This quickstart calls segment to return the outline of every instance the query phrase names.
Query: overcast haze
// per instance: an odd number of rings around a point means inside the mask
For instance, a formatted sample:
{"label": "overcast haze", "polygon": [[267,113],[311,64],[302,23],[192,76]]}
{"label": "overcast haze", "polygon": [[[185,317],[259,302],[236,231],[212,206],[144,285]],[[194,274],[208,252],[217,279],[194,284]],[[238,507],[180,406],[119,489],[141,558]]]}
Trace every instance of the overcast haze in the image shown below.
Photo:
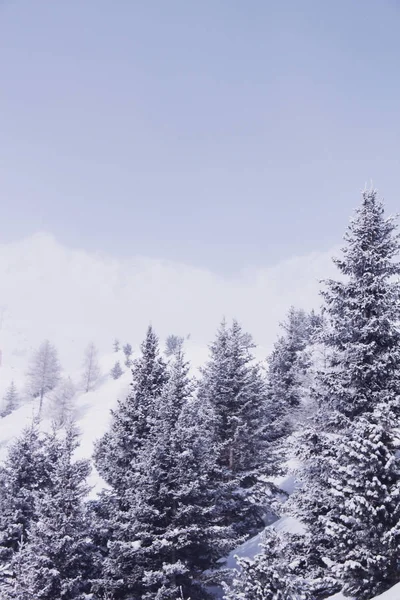
{"label": "overcast haze", "polygon": [[137,344],[150,320],[160,335],[191,333],[194,346],[201,349],[211,339],[222,316],[238,318],[253,333],[264,357],[278,333],[278,325],[291,304],[308,309],[319,306],[319,279],[333,274],[330,256],[335,252],[364,184],[372,180],[386,199],[388,212],[398,212],[400,80],[397,73],[400,59],[400,10],[395,2],[243,1],[230,0],[191,2],[180,0],[146,2],[99,0],[18,0],[0,3],[0,184],[0,307],[6,306],[0,348],[8,337],[27,353],[46,336],[57,344],[66,360],[80,360],[82,348],[90,338],[107,351],[114,336],[129,337]]}
{"label": "overcast haze", "polygon": [[308,310],[320,304],[318,294],[321,278],[331,276],[335,271],[328,252],[292,258],[272,267],[247,271],[239,276],[228,279],[209,270],[152,259],[114,259],[65,248],[48,235],[39,235],[17,243],[0,244],[0,313],[4,305],[3,327],[0,331],[0,349],[20,352],[23,361],[43,338],[50,338],[60,350],[63,366],[68,369],[80,366],[83,348],[90,339],[94,340],[102,352],[110,352],[115,337],[132,342],[136,347],[143,338],[150,321],[163,340],[171,331],[184,336],[191,334],[190,341],[186,344],[191,360],[197,365],[206,358],[206,344],[212,340],[222,317],[239,319],[245,328],[253,334],[259,348],[257,354],[260,358],[265,358],[279,330],[279,322],[283,320],[291,304],[295,304]]}
{"label": "overcast haze", "polygon": [[5,243],[45,230],[67,246],[102,252],[117,257],[141,256],[174,260],[229,275],[243,268],[276,264],[279,260],[316,251],[327,251],[339,241],[351,211],[359,201],[359,191],[370,178],[385,197],[390,211],[398,211],[400,122],[399,117],[400,6],[395,0],[347,2],[238,0],[190,2],[179,0],[146,2],[93,0],[60,2],[38,0],[0,1],[0,116],[1,238]]}

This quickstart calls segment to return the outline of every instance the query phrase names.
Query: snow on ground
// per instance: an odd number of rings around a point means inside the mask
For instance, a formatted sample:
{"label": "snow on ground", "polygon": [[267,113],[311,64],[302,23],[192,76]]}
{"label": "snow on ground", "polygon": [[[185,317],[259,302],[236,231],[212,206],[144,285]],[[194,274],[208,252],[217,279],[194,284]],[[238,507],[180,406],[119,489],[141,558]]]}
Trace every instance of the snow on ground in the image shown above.
{"label": "snow on ground", "polygon": [[10,442],[18,436],[24,428],[30,425],[36,413],[36,405],[32,402],[23,405],[5,418],[0,419],[0,461],[3,461],[7,454],[7,448]]}
{"label": "snow on ground", "polygon": [[229,554],[225,564],[226,568],[233,569],[238,568],[238,558],[245,558],[254,559],[255,556],[260,553],[260,546],[262,542],[262,533],[261,533],[248,540]]}
{"label": "snow on ground", "polygon": [[[132,378],[130,371],[126,371],[117,381],[109,377],[96,389],[85,394],[82,394],[77,397],[75,404],[77,411],[77,424],[81,434],[80,445],[76,453],[77,458],[90,458],[93,453],[94,443],[107,431],[110,421],[110,411],[116,406],[117,400],[125,398],[129,392],[130,384]],[[98,492],[104,487],[104,483],[93,466],[88,482],[92,489],[91,497]]]}
{"label": "snow on ground", "polygon": [[[233,569],[238,567],[237,558],[246,558],[253,559],[260,551],[260,546],[262,543],[264,532],[271,527],[280,532],[284,532],[301,535],[305,533],[305,526],[297,519],[288,515],[284,515],[280,518],[273,514],[271,514],[264,530],[235,549],[227,556],[226,567]],[[296,458],[291,458],[283,465],[285,472],[283,475],[266,479],[290,496],[300,486],[296,478],[296,472],[302,463]],[[295,442],[290,435],[287,442],[289,446]]]}
{"label": "snow on ground", "polygon": [[[78,392],[73,400],[76,416],[77,425],[80,432],[80,445],[76,453],[77,458],[91,458],[95,441],[100,438],[107,429],[110,421],[110,410],[116,406],[118,399],[123,399],[128,394],[132,377],[130,370],[125,368],[123,375],[117,380],[112,379],[109,374],[110,370],[118,359],[123,366],[124,354],[111,353],[100,358],[100,367],[103,374],[96,384],[93,390],[86,393],[82,391]],[[38,400],[32,400],[25,403],[7,417],[0,419],[0,463],[6,458],[8,446],[20,435],[24,428],[29,427],[38,413]],[[43,405],[43,416],[40,426],[43,431],[51,431],[50,399],[45,397]],[[92,496],[105,486],[93,466],[88,482],[92,489]],[[6,375],[10,376],[10,369],[3,368],[2,376]],[[80,373],[75,373],[74,381],[79,382]],[[13,369],[13,376],[17,372]],[[18,379],[15,380],[18,386]]]}
{"label": "snow on ground", "polygon": [[276,531],[280,532],[284,532],[288,533],[301,535],[305,534],[306,530],[305,525],[297,519],[291,516],[284,516],[276,521],[272,526]]}
{"label": "snow on ground", "polygon": [[[101,370],[103,374],[92,391],[86,393],[78,392],[74,399],[77,418],[77,424],[81,434],[81,444],[76,453],[77,458],[91,458],[95,441],[107,430],[110,420],[110,411],[116,406],[118,399],[122,399],[128,394],[131,380],[130,370],[126,369],[120,379],[114,381],[108,373],[118,359],[123,366],[124,354],[111,353],[100,357]],[[3,354],[0,369],[0,402],[10,382],[14,380],[21,394],[24,390],[29,359],[34,349],[23,334],[15,326],[8,337],[3,328],[1,348]],[[38,401],[29,401],[5,418],[0,419],[0,463],[6,458],[8,445],[18,437],[24,428],[30,426],[38,411]],[[260,550],[263,531],[246,542],[229,554],[226,564],[228,568],[237,568],[237,558],[246,557],[252,559]],[[272,482],[289,495],[298,487],[295,474],[300,463],[291,458],[287,463],[287,474],[274,478]],[[278,531],[301,534],[305,531],[303,523],[290,516],[283,516],[266,527],[273,527]],[[187,356],[197,368],[206,358],[208,350],[204,347],[197,347],[188,343],[187,348]],[[400,583],[389,590],[371,600],[400,600]],[[92,489],[92,497],[105,485],[94,468],[88,481]],[[45,399],[41,427],[44,431],[51,431],[51,419],[49,413],[49,399]],[[326,600],[351,600],[339,592]],[[74,381],[79,384],[81,372],[70,373]],[[136,347],[134,357],[138,355],[138,347]]]}
{"label": "snow on ground", "polygon": [[[380,595],[373,598],[370,600],[400,600],[400,582],[385,592]],[[353,600],[347,596],[345,596],[340,592],[326,599],[328,600]]]}
{"label": "snow on ground", "polygon": [[[132,379],[131,371],[124,366],[125,357],[122,351],[117,353],[112,352],[99,357],[101,376],[92,390],[86,393],[79,389],[82,378],[82,369],[69,373],[64,371],[63,376],[70,375],[73,381],[78,387],[78,391],[73,400],[78,428],[81,434],[79,447],[76,453],[77,458],[91,458],[95,441],[101,437],[108,428],[110,420],[110,411],[115,408],[118,400],[127,397]],[[17,349],[26,341],[23,336],[17,337],[15,328],[8,337],[2,332],[3,361],[0,367],[0,406],[6,390],[13,380],[16,385],[20,396],[23,402],[19,408],[5,418],[0,418],[0,463],[6,458],[9,444],[19,436],[25,427],[29,427],[38,413],[38,400],[27,400],[27,395],[24,391],[26,384],[26,374],[29,364],[29,359],[34,349],[29,347],[29,353]],[[198,347],[188,342],[186,346],[188,359],[192,362],[194,376],[200,363],[205,360],[207,349]],[[51,431],[52,423],[50,409],[51,401],[50,396],[44,398],[41,426],[42,431]],[[91,496],[95,495],[105,485],[93,466],[88,482],[92,489]],[[124,371],[123,375],[117,380],[112,379],[110,372],[116,361],[119,361]],[[133,359],[139,355],[139,349],[138,344],[134,349]]]}
{"label": "snow on ground", "polygon": [[229,568],[233,569],[238,567],[238,558],[245,558],[254,559],[255,556],[260,553],[260,545],[262,544],[264,531],[271,527],[280,532],[286,532],[296,534],[301,534],[305,533],[305,527],[299,520],[289,516],[284,516],[266,527],[265,530],[245,542],[240,546],[229,554],[225,566]]}
{"label": "snow on ground", "polygon": [[[296,479],[296,470],[301,466],[301,462],[295,458],[290,458],[286,463],[286,474],[273,478],[272,481],[276,486],[285,492],[290,496],[295,490],[299,488],[300,484]],[[288,443],[290,443],[290,437]]]}
{"label": "snow on ground", "polygon": [[378,596],[371,600],[400,600],[400,583],[398,583],[390,589],[382,594]]}

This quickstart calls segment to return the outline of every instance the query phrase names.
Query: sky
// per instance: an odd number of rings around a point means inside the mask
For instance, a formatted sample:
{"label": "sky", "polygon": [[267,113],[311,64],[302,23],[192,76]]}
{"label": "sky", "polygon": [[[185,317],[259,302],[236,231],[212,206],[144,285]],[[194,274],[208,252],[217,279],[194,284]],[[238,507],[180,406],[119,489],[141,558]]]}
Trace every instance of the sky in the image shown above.
{"label": "sky", "polygon": [[132,0],[0,0],[0,240],[7,245],[43,231],[67,248],[102,254],[123,261],[137,256],[200,268],[228,280],[249,269],[269,268],[293,257],[326,252],[339,242],[354,207],[359,203],[361,189],[371,180],[385,198],[390,213],[399,210],[400,82],[398,71],[400,59],[400,3],[396,0],[338,0],[334,2],[286,0],[203,0],[199,2],[151,0],[144,2]]}

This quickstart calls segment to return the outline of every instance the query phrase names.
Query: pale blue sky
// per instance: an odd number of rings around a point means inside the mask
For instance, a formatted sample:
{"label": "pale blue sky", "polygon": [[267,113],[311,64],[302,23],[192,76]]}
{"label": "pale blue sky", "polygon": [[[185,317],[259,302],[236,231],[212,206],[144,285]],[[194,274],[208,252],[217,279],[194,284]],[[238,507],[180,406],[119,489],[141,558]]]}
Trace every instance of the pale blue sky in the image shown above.
{"label": "pale blue sky", "polygon": [[64,244],[119,256],[140,255],[176,260],[228,273],[247,267],[271,264],[285,257],[329,249],[338,242],[364,183],[371,178],[386,199],[390,211],[400,210],[400,2],[396,0],[274,0],[0,0],[0,239],[10,241],[38,231],[50,231]]}

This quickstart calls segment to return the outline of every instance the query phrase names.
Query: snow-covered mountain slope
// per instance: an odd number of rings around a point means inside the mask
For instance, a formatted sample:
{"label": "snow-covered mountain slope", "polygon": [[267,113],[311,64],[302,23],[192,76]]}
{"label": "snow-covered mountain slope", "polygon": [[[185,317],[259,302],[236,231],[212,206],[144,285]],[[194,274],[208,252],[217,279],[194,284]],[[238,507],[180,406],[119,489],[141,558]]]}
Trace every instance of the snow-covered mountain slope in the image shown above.
{"label": "snow-covered mountain slope", "polygon": [[[96,388],[87,393],[78,392],[74,399],[78,427],[81,433],[81,444],[77,451],[77,458],[91,458],[93,451],[94,442],[107,430],[110,418],[110,410],[114,408],[119,398],[124,398],[129,391],[131,376],[130,370],[126,369],[123,375],[117,380],[112,379],[108,373],[118,358],[123,363],[123,356],[114,353],[101,357],[101,367],[104,374],[97,383]],[[25,403],[13,413],[0,420],[0,463],[6,457],[9,444],[21,433],[24,428],[30,425],[37,412],[38,407],[36,400]],[[262,532],[243,544],[229,555],[226,566],[234,569],[237,565],[237,557],[244,557],[253,558],[259,551],[262,538]],[[293,533],[302,533],[304,529],[303,525],[297,520],[289,516],[284,516],[270,525],[279,531],[287,531]],[[95,496],[105,485],[93,466],[89,482],[92,487],[91,497]],[[274,482],[290,494],[295,489],[295,480],[289,469],[289,475]],[[386,592],[371,600],[400,600],[400,583]],[[49,413],[49,399],[45,399],[43,417],[41,424],[42,429],[49,431],[51,427],[51,419]],[[2,380],[4,388],[4,382],[13,378],[18,382],[18,372],[23,376],[24,370],[15,368],[3,369],[2,374],[8,376]],[[327,600],[352,600],[338,593]],[[295,462],[288,467],[296,467]]]}
{"label": "snow-covered mountain slope", "polygon": [[[110,370],[118,359],[123,365],[123,355],[114,353],[101,357],[100,366],[103,374],[93,389],[87,393],[78,392],[73,399],[73,404],[76,416],[77,425],[81,434],[80,445],[77,451],[77,457],[88,458],[92,456],[94,443],[107,429],[110,417],[110,410],[115,407],[118,399],[126,397],[128,393],[132,376],[130,370],[126,369],[122,376],[115,381],[109,374]],[[38,400],[32,400],[25,403],[15,411],[6,417],[0,419],[0,462],[6,457],[9,444],[21,433],[23,429],[31,424],[38,411]],[[41,428],[46,431],[51,430],[50,396],[44,399]],[[103,485],[94,467],[88,483],[93,487],[92,494],[96,493]],[[7,369],[6,373],[14,377],[18,372]]]}
{"label": "snow-covered mountain slope", "polygon": [[[92,458],[94,442],[101,437],[108,427],[110,416],[110,411],[116,406],[118,399],[124,398],[128,394],[132,377],[131,371],[124,366],[125,357],[122,351],[103,355],[99,359],[100,370],[102,374],[92,390],[87,393],[79,389],[82,377],[82,369],[70,372],[63,371],[63,376],[71,376],[78,389],[73,401],[76,423],[81,433],[80,444],[76,454],[80,458]],[[19,346],[26,341],[24,335],[17,337],[15,328],[8,338],[3,334],[3,360],[0,369],[0,408],[5,391],[13,380],[16,385],[23,405],[6,417],[0,419],[0,462],[5,459],[9,445],[22,431],[25,427],[29,426],[38,413],[38,400],[29,400],[25,392],[26,374],[29,363],[29,354],[18,350]],[[205,359],[207,348],[197,347],[189,341],[186,345],[187,356],[193,366],[193,374],[196,375],[198,368]],[[44,398],[41,429],[49,431],[52,425],[51,402],[51,393]],[[103,483],[93,467],[89,483],[93,488],[92,494],[96,493],[102,487]],[[109,373],[117,360],[122,365],[124,372],[120,379],[114,380]],[[139,355],[139,349],[138,344],[134,349],[133,358]]]}
{"label": "snow-covered mountain slope", "polygon": [[[95,441],[107,430],[110,419],[110,411],[116,406],[118,399],[126,397],[129,391],[132,376],[130,370],[125,368],[122,376],[117,380],[112,379],[109,372],[117,360],[122,364],[125,358],[122,352],[118,353],[112,352],[100,357],[100,367],[103,374],[97,382],[93,390],[87,393],[79,390],[73,399],[77,424],[81,434],[81,444],[77,451],[77,458],[91,458]],[[27,338],[15,322],[5,331],[3,330],[2,341],[5,351],[0,369],[0,400],[9,383],[14,380],[21,391],[23,388],[30,354],[33,349],[27,342]],[[9,445],[21,433],[23,429],[31,424],[38,411],[38,401],[28,401],[7,417],[0,419],[0,463],[5,459]],[[259,552],[262,539],[262,532],[243,544],[229,555],[226,563],[229,568],[237,568],[237,558],[245,557],[252,558]],[[305,527],[291,516],[283,516],[269,525],[279,531],[287,531],[293,533],[302,533]],[[296,487],[296,481],[293,473],[298,465],[293,459],[288,462],[288,475],[275,479],[274,483],[290,495]],[[207,352],[207,348],[199,348],[188,342],[187,347],[188,358],[197,366],[204,362]],[[104,487],[104,483],[93,466],[89,481],[92,488],[91,494],[92,498]],[[45,430],[49,431],[51,427],[50,398],[45,398],[41,426]],[[400,600],[400,583],[383,594],[371,600]],[[64,375],[71,375],[75,382],[79,383],[81,376],[80,369]],[[328,600],[352,600],[339,593],[333,596]],[[135,355],[138,356],[138,344],[135,348]]]}

